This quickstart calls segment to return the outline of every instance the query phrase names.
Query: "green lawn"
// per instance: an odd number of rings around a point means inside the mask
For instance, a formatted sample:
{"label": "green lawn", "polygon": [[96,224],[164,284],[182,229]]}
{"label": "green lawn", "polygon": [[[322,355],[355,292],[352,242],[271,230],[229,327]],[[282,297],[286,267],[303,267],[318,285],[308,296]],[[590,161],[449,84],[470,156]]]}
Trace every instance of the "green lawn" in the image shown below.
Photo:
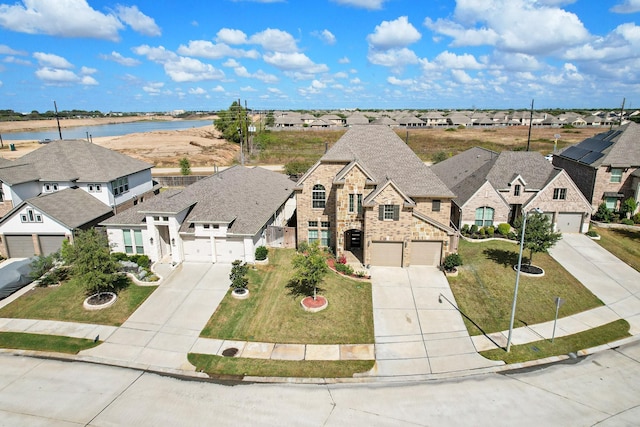
{"label": "green lawn", "polygon": [[371,283],[352,280],[332,272],[328,273],[318,293],[326,297],[329,303],[326,309],[317,313],[304,312],[300,304],[301,297],[292,296],[286,286],[292,274],[291,259],[296,251],[287,249],[271,249],[269,255],[270,265],[260,266],[249,271],[249,283],[250,297],[244,301],[235,299],[228,293],[201,333],[202,337],[262,342],[312,344],[374,343],[374,336],[371,291]]}
{"label": "green lawn", "polygon": [[625,320],[621,319],[584,332],[554,339],[553,343],[549,340],[539,341],[511,347],[511,351],[508,353],[503,349],[496,349],[479,353],[490,360],[502,360],[506,363],[516,363],[544,358],[557,355],[565,355],[569,353],[593,347],[630,336],[629,331],[629,323]]}
{"label": "green lawn", "polygon": [[594,230],[602,237],[597,242],[604,248],[639,272],[640,270],[640,230],[612,229],[594,227]]}
{"label": "green lawn", "polygon": [[83,302],[86,297],[84,287],[75,280],[68,280],[58,287],[36,287],[0,310],[0,317],[53,320],[120,326],[151,293],[155,290],[158,286],[140,286],[133,284],[118,292],[118,299],[114,305],[105,309],[94,311],[88,311],[83,308]]}
{"label": "green lawn", "polygon": [[286,377],[333,378],[353,377],[355,373],[368,372],[373,366],[375,361],[290,361],[235,358],[198,354],[188,354],[188,360],[196,367],[196,371],[201,371],[215,377],[236,377],[240,379],[245,376]]}
{"label": "green lawn", "polygon": [[[508,330],[516,276],[513,265],[517,264],[519,246],[515,244],[501,241],[491,241],[479,243],[471,243],[460,239],[459,252],[465,264],[459,268],[459,275],[448,279],[461,311],[469,318],[464,320],[471,335]],[[580,283],[550,256],[546,254],[534,254],[533,264],[544,269],[546,274],[542,277],[528,277],[521,274],[514,327],[554,320],[555,308],[554,298],[558,296],[566,301],[560,309],[559,317],[563,317],[603,305],[601,301]]]}
{"label": "green lawn", "polygon": [[15,349],[32,350],[76,354],[80,351],[94,347],[101,343],[92,341],[94,340],[67,337],[35,334],[7,332],[0,332],[0,348]]}

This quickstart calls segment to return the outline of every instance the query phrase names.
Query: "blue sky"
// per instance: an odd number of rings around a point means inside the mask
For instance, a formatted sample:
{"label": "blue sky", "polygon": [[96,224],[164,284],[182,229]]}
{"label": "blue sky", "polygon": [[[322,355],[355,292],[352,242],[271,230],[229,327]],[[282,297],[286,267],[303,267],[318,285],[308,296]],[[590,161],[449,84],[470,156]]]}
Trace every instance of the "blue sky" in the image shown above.
{"label": "blue sky", "polygon": [[160,0],[109,1],[99,0],[0,0],[0,109],[51,111],[55,99],[59,109],[126,111],[213,110],[227,107],[236,99],[256,109],[331,109],[335,108],[388,109],[470,109],[527,108],[535,98],[535,108],[617,108],[626,97],[626,107],[640,109],[640,27],[636,22],[640,14],[640,0],[270,0]]}

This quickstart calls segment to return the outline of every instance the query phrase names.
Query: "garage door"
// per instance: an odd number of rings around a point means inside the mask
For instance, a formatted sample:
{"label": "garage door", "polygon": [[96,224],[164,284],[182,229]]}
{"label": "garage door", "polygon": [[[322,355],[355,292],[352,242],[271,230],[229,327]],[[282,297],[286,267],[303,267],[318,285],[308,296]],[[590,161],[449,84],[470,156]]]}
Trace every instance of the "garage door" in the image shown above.
{"label": "garage door", "polygon": [[578,233],[581,231],[582,219],[582,213],[559,213],[558,216],[557,227],[557,231],[561,232],[570,233]]}
{"label": "garage door", "polygon": [[183,241],[184,257],[187,262],[213,262],[211,240],[208,238],[196,238],[191,236],[189,237],[183,237]]}
{"label": "garage door", "polygon": [[442,242],[436,241],[412,241],[410,250],[411,252],[410,261],[411,259],[411,265],[423,265],[436,266],[440,265],[442,246]]}
{"label": "garage door", "polygon": [[62,243],[66,237],[63,235],[40,235],[39,238],[40,242],[40,246],[43,255],[48,255],[52,253],[57,252],[62,247]]}
{"label": "garage door", "polygon": [[371,245],[371,251],[372,251],[370,264],[376,266],[389,266],[400,267],[402,266],[403,248],[403,242],[391,242],[385,241],[377,242],[373,241]]}
{"label": "garage door", "polygon": [[227,239],[216,239],[215,243],[216,251],[216,256],[217,262],[226,263],[230,263],[237,259],[245,261],[244,244],[243,240]]}
{"label": "garage door", "polygon": [[19,258],[32,257],[35,253],[34,243],[31,235],[5,235],[5,238],[8,249],[8,257]]}

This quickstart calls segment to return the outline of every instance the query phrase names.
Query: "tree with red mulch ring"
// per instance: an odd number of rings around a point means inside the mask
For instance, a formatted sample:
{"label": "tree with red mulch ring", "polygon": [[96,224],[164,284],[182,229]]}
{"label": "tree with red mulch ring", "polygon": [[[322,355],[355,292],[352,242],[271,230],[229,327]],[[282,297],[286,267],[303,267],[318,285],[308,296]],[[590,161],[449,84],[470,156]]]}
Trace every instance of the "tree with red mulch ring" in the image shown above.
{"label": "tree with red mulch ring", "polygon": [[298,295],[312,296],[314,301],[317,299],[318,286],[320,285],[328,271],[328,268],[325,255],[319,245],[317,241],[310,245],[305,253],[298,253],[293,257],[292,264],[295,271],[294,275],[290,280],[287,285],[291,292]]}

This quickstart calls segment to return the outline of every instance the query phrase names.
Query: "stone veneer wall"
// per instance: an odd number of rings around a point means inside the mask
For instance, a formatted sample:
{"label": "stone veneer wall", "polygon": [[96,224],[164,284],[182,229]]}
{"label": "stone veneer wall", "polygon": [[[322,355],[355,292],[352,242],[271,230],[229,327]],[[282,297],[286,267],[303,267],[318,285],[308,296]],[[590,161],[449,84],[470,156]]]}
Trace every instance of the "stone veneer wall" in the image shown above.
{"label": "stone veneer wall", "polygon": [[624,194],[624,198],[618,201],[620,203],[630,197],[634,196],[633,178],[631,174],[640,168],[636,167],[632,167],[623,172],[620,183],[611,183],[611,174],[609,166],[602,166],[596,169],[596,177],[594,187],[592,205],[594,210],[597,210],[598,205],[604,201],[604,192],[615,192]]}
{"label": "stone veneer wall", "polygon": [[467,201],[462,208],[462,215],[461,226],[465,224],[471,225],[475,224],[475,213],[477,208],[488,206],[494,209],[494,215],[493,224],[496,226],[501,223],[507,223],[509,219],[510,207],[506,204],[504,200],[489,182],[485,182],[472,198]]}
{"label": "stone veneer wall", "polygon": [[[336,256],[342,255],[345,243],[345,231],[352,229],[363,231],[364,208],[362,213],[357,213],[357,197],[354,197],[354,212],[349,212],[349,194],[362,194],[363,201],[374,189],[373,185],[365,188],[366,178],[365,174],[355,165],[345,177],[343,185],[336,186],[336,198],[335,203],[336,211],[335,216]],[[364,244],[364,238],[362,243]]]}
{"label": "stone veneer wall", "polygon": [[[527,208],[540,208],[546,213],[552,213],[554,225],[557,221],[559,213],[573,212],[577,213],[590,214],[592,211],[592,207],[584,198],[580,190],[573,185],[567,174],[560,174],[549,186],[544,189],[528,204]],[[554,200],[553,196],[555,188],[566,188],[566,198],[563,200]]]}

